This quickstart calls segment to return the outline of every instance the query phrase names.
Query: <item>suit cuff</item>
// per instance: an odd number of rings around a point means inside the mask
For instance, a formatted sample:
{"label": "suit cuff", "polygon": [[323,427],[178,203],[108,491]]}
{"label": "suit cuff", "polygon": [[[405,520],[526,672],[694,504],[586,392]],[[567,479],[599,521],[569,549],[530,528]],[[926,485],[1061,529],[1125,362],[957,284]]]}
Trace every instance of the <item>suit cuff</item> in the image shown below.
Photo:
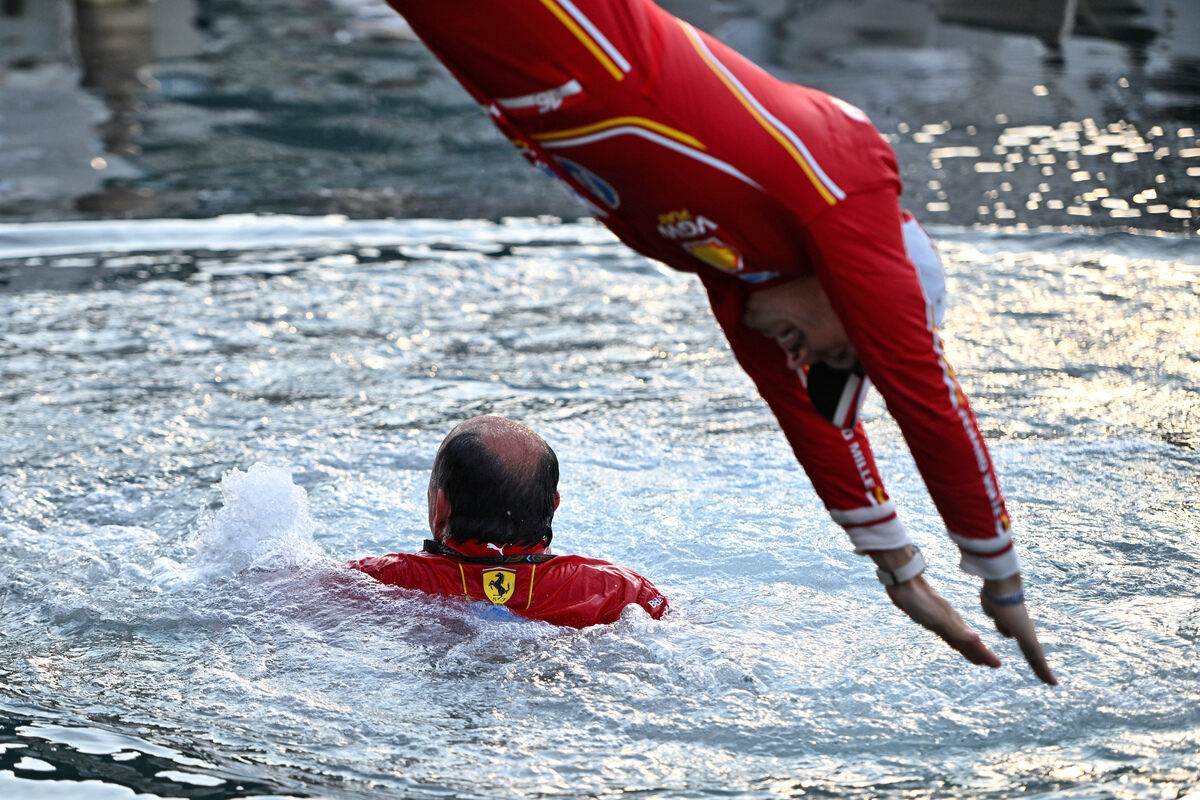
{"label": "suit cuff", "polygon": [[861,555],[874,551],[897,549],[911,543],[911,539],[906,528],[899,518],[892,500],[880,504],[847,510],[828,509],[834,521],[843,527],[850,539],[855,553]]}
{"label": "suit cuff", "polygon": [[1018,574],[1021,570],[1021,565],[1010,534],[1005,530],[1004,535],[989,539],[974,539],[951,533],[951,538],[958,546],[961,552],[960,567],[967,573],[987,579],[999,580]]}

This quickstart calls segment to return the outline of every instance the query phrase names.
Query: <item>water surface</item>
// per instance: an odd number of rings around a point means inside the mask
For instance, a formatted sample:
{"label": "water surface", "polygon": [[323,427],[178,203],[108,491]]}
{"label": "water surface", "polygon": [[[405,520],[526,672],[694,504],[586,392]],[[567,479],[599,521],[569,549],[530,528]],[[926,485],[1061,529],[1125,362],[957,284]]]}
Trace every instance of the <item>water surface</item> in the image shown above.
{"label": "water surface", "polygon": [[[1015,234],[939,229],[955,299],[946,330],[950,356],[973,399],[1009,498],[1042,637],[1064,685],[1051,691],[1035,681],[1014,647],[990,635],[1006,664],[996,672],[972,667],[900,616],[824,512],[761,401],[729,355],[696,282],[632,255],[595,224],[230,217],[209,221],[28,224],[0,228],[0,333],[5,427],[0,428],[0,785],[11,795],[120,798],[129,789],[164,797],[609,797],[634,792],[650,797],[1192,797],[1200,770],[1200,601],[1197,584],[1200,259],[1194,239],[1114,233]],[[424,489],[436,444],[455,421],[478,412],[513,415],[545,434],[564,466],[556,548],[611,559],[649,575],[679,610],[660,623],[633,611],[618,624],[579,631],[495,618],[477,609],[386,590],[337,566],[351,556],[416,549],[424,533]],[[896,429],[873,399],[866,411],[882,470],[931,563],[930,578],[982,628],[985,622]]]}
{"label": "water surface", "polygon": [[[917,798],[1200,798],[1200,539],[1200,355],[1197,102],[1198,31],[1190,0],[1087,1],[1067,36],[1048,1],[1026,15],[967,0],[674,1],[669,7],[788,77],[863,106],[898,150],[909,207],[935,226],[955,295],[945,330],[949,353],[988,437],[1011,508],[1041,635],[1064,685],[1045,689],[993,632],[1002,669],[974,669],[901,616],[823,510],[749,381],[735,366],[695,281],[632,255],[595,223],[573,222],[579,207],[521,160],[393,13],[376,1],[176,0],[124,4],[49,0],[0,8],[0,737],[0,795],[72,798],[388,797]],[[436,445],[455,422],[479,412],[511,415],[541,431],[564,467],[556,549],[612,559],[652,577],[679,611],[661,623],[633,611],[615,626],[569,631],[381,588],[338,567],[347,557],[416,549],[423,537],[425,486]],[[895,427],[874,398],[865,411],[883,472],[931,564],[930,577],[982,629],[987,625]]]}

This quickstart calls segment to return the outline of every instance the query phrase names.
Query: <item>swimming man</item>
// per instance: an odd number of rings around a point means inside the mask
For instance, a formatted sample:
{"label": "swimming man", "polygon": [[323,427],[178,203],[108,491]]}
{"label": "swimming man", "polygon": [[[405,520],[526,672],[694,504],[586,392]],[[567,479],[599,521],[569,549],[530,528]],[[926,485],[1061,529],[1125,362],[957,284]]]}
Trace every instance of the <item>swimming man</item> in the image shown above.
{"label": "swimming man", "polygon": [[519,616],[577,628],[616,621],[627,606],[638,605],[656,620],[670,611],[667,600],[650,581],[630,570],[598,559],[551,554],[552,520],[560,501],[557,486],[560,471],[555,453],[543,439],[527,427],[506,418],[482,415],[459,424],[446,436],[435,457],[428,490],[429,525],[434,538],[425,541],[423,553],[367,557],[348,564],[386,584],[505,607]]}

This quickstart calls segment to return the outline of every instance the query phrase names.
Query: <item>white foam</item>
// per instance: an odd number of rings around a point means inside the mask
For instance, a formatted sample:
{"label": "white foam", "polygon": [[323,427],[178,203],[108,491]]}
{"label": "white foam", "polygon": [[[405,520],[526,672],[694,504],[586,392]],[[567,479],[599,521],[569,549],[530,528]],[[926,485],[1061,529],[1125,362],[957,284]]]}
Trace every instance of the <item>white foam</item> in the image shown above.
{"label": "white foam", "polygon": [[309,513],[307,491],[294,483],[289,469],[256,463],[246,471],[235,469],[225,475],[218,485],[222,498],[223,507],[204,523],[196,538],[196,556],[190,567],[182,567],[171,559],[160,558],[154,566],[157,586],[169,590],[183,588],[194,583],[233,576],[248,570],[274,570],[293,569],[320,559],[324,554],[312,539],[315,525]]}

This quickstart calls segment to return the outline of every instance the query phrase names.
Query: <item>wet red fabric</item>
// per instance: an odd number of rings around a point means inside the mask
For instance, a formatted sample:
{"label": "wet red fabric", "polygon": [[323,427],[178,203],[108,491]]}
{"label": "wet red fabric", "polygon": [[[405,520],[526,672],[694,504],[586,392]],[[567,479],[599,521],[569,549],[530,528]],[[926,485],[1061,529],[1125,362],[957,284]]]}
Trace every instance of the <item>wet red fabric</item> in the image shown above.
{"label": "wet red fabric", "polygon": [[615,622],[626,607],[637,604],[653,618],[658,619],[669,611],[668,601],[649,580],[630,570],[602,560],[573,555],[561,555],[539,564],[484,565],[471,563],[449,556],[419,553],[415,554],[394,554],[360,559],[347,564],[383,583],[430,594],[503,605],[517,615],[558,625],[578,628]]}
{"label": "wet red fabric", "polygon": [[864,541],[894,542],[908,538],[885,489],[861,425],[841,431],[815,412],[801,380],[776,344],[741,324],[742,306],[751,287],[780,276],[817,274],[870,377],[897,421],[969,572],[1000,578],[1019,570],[1009,537],[1008,517],[987,449],[928,314],[916,270],[906,256],[901,230],[900,183],[893,151],[859,110],[819,91],[780,81],[724,45],[645,0],[389,0],[527,158],[566,182],[619,238],[637,251],[680,270],[699,274],[713,309],[739,361],[774,412],[816,490],[839,524]]}

